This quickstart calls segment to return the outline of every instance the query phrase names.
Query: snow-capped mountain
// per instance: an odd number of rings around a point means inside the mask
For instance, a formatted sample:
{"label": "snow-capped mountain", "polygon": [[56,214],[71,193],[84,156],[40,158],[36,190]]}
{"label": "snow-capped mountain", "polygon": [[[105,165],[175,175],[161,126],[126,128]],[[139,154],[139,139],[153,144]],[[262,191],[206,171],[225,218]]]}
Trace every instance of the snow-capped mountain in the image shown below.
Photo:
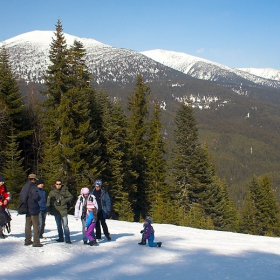
{"label": "snow-capped mountain", "polygon": [[[131,50],[118,48],[107,45],[92,39],[81,38],[64,33],[66,41],[68,46],[72,45],[75,39],[82,42],[87,52],[86,60],[89,71],[95,77],[95,82],[99,84],[107,82],[113,82],[124,85],[134,81],[138,74],[141,74],[146,82],[159,80],[159,78],[180,76],[182,74],[155,61],[140,53]],[[54,35],[54,31],[34,31],[25,33],[2,42],[7,50],[10,56],[11,67],[16,75],[27,82],[44,83],[43,76],[50,62],[48,57],[51,42]]]}
{"label": "snow-capped mountain", "polygon": [[[223,83],[246,84],[251,85],[252,83],[264,86],[272,87],[276,88],[280,88],[280,81],[276,79],[271,79],[271,75],[264,78],[261,74],[256,72],[231,68],[215,62],[194,56],[189,55],[185,53],[163,50],[157,49],[155,50],[145,51],[141,53],[167,66],[182,72],[196,78],[205,80],[214,81],[218,83]],[[278,71],[278,76],[280,73],[280,71]]]}
{"label": "snow-capped mountain", "polygon": [[270,68],[238,68],[239,70],[244,71],[257,76],[267,79],[273,80],[280,81],[280,70],[278,70]]}

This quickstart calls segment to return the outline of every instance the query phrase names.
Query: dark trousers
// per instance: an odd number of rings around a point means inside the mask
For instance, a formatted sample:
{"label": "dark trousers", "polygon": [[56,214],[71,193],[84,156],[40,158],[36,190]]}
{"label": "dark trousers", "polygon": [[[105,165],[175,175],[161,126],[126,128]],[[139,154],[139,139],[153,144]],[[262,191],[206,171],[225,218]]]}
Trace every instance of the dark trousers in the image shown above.
{"label": "dark trousers", "polygon": [[[98,212],[97,216],[96,227],[95,226],[96,232],[96,239],[101,239],[101,227],[102,226],[103,231],[106,237],[109,235],[108,229],[105,218],[103,216],[102,210]],[[101,226],[99,225],[101,224]]]}
{"label": "dark trousers", "polygon": [[45,227],[46,213],[42,212],[40,212],[39,215],[40,231],[39,234],[39,238],[42,238],[43,236],[44,231]]}
{"label": "dark trousers", "polygon": [[39,218],[39,214],[35,215],[26,214],[25,234],[25,243],[26,243],[30,242],[32,238],[32,234],[31,229],[33,225],[33,240],[34,238],[33,244],[35,245],[40,244],[39,234],[40,228]]}

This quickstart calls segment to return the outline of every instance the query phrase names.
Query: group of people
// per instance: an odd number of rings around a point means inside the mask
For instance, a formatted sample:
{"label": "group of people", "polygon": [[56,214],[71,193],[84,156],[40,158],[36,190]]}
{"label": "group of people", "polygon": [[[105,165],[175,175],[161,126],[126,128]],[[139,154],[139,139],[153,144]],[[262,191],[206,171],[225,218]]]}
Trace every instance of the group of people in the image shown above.
{"label": "group of people", "polygon": [[[45,228],[46,215],[53,215],[55,218],[58,234],[57,242],[63,242],[71,244],[70,233],[68,222],[68,205],[73,199],[72,194],[68,191],[67,187],[63,185],[61,180],[57,179],[53,188],[47,196],[45,191],[43,190],[44,182],[42,179],[38,179],[35,174],[29,174],[28,180],[20,192],[20,201],[25,202],[28,206],[28,213],[26,214],[25,231],[25,246],[42,247],[43,245],[39,240],[45,237],[43,236]],[[92,192],[86,187],[82,188],[75,205],[75,209],[74,216],[76,220],[81,220],[82,230],[82,235],[83,243],[90,246],[97,245],[97,239],[101,239],[101,226],[106,237],[110,242],[111,238],[106,221],[106,219],[111,217],[111,201],[108,192],[102,188],[102,180],[96,180]],[[5,210],[11,197],[5,185],[5,179],[0,174],[0,238],[5,238],[2,228],[10,219]],[[139,245],[146,245],[147,239],[149,247],[161,247],[162,242],[154,242],[154,230],[151,224],[153,220],[148,216],[145,220],[141,231],[142,239]],[[33,228],[33,242],[32,239],[32,226]]]}
{"label": "group of people", "polygon": [[[73,195],[68,191],[67,187],[62,184],[62,180],[57,179],[53,188],[47,196],[44,190],[44,181],[40,179],[34,174],[29,174],[27,182],[22,188],[20,195],[20,202],[27,204],[28,211],[26,215],[25,226],[25,246],[42,247],[43,245],[39,240],[44,238],[45,223],[47,215],[53,215],[57,224],[58,237],[57,242],[63,242],[71,244],[70,233],[68,222],[68,206],[73,200]],[[112,240],[105,220],[111,216],[111,200],[106,190],[102,188],[102,180],[96,180],[92,192],[87,188],[82,188],[81,193],[78,198],[75,207],[75,218],[81,220],[82,224],[83,240],[85,245],[97,245],[96,239],[101,239],[101,225],[107,239]],[[5,179],[0,175],[0,233],[0,239],[3,234],[2,227],[7,221],[2,213],[7,213],[5,209],[10,199],[6,186],[4,185]],[[32,227],[33,229],[33,241],[32,238]]]}

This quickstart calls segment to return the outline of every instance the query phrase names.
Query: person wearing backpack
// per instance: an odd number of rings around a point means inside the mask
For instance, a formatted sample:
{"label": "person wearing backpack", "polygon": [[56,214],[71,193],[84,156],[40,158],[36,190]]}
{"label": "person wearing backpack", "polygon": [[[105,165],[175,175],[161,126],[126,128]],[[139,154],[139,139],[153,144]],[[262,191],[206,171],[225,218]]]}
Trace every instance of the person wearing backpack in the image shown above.
{"label": "person wearing backpack", "polygon": [[55,218],[56,223],[58,232],[58,237],[57,242],[64,242],[70,244],[72,243],[70,239],[70,231],[68,226],[67,205],[72,201],[73,197],[71,193],[68,190],[66,186],[62,185],[62,181],[59,179],[57,179],[54,187],[50,192],[47,199],[47,214],[50,215],[50,214],[54,216]]}
{"label": "person wearing backpack", "polygon": [[0,175],[0,239],[4,239],[6,237],[3,233],[4,227],[6,225],[10,222],[11,219],[6,211],[6,208],[10,200],[11,199],[10,194],[7,190],[5,183],[5,179],[4,177]]}
{"label": "person wearing backpack", "polygon": [[[44,245],[40,243],[39,235],[40,227],[39,217],[40,209],[39,202],[41,198],[38,192],[38,189],[36,184],[34,183],[38,180],[37,179],[35,174],[29,174],[27,183],[22,187],[22,189],[20,193],[20,202],[26,202],[28,206],[28,213],[26,214],[25,233],[25,241],[24,245],[27,246],[31,245],[34,247],[41,247]],[[31,229],[33,225],[33,242],[32,240],[32,236]]]}
{"label": "person wearing backpack", "polygon": [[109,218],[111,215],[111,202],[110,197],[107,191],[103,188],[102,187],[102,181],[100,180],[96,180],[94,184],[94,188],[92,192],[92,193],[96,198],[98,206],[97,220],[96,223],[96,239],[101,239],[101,230],[100,223],[102,227],[104,234],[109,242],[111,238],[106,222],[106,218]]}
{"label": "person wearing backpack", "polygon": [[[87,204],[88,202],[92,202],[97,212],[98,207],[95,196],[92,194],[90,194],[89,188],[85,187],[83,188],[82,188],[75,205],[75,209],[74,216],[76,220],[81,219],[82,226],[82,230],[83,240],[84,244],[87,245],[88,238],[86,237],[85,228],[86,220]],[[94,238],[94,231],[92,231],[93,235]]]}

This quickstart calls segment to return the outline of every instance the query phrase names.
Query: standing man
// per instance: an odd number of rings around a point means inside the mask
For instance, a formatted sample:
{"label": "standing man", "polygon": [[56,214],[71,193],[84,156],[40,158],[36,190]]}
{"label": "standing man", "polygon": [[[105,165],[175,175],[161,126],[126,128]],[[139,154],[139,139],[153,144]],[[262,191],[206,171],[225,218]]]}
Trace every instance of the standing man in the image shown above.
{"label": "standing man", "polygon": [[109,241],[111,240],[110,233],[108,232],[108,228],[106,222],[106,218],[109,218],[111,215],[111,201],[108,192],[104,189],[102,187],[102,181],[100,180],[96,180],[94,184],[94,188],[92,192],[96,199],[98,205],[98,209],[96,225],[96,239],[101,239],[101,231],[100,222],[103,229],[104,234]]}
{"label": "standing man", "polygon": [[37,184],[38,192],[41,198],[39,202],[40,209],[39,218],[40,226],[39,237],[40,239],[44,238],[43,235],[45,226],[46,214],[46,204],[47,200],[46,193],[43,189],[44,185],[44,181],[42,179],[38,179],[36,183]]}
{"label": "standing man", "polygon": [[[70,231],[68,226],[67,205],[68,203],[72,201],[73,197],[72,195],[64,185],[62,185],[62,181],[59,179],[57,179],[54,188],[50,192],[47,199],[47,213],[55,216],[55,220],[57,225],[58,234],[59,238],[55,241],[60,242],[65,242],[70,244],[72,243],[70,239]],[[63,233],[63,229],[64,231],[64,236]]]}
{"label": "standing man", "polygon": [[[20,193],[20,202],[27,202],[28,208],[28,213],[26,214],[25,235],[25,241],[24,246],[33,245],[33,247],[41,247],[44,245],[40,243],[39,235],[40,227],[39,219],[40,207],[38,203],[39,202],[41,198],[38,192],[38,189],[35,183],[37,179],[35,174],[29,174],[27,183],[24,185]],[[31,232],[31,228],[33,225],[33,239],[34,241],[31,240],[32,236]]]}

